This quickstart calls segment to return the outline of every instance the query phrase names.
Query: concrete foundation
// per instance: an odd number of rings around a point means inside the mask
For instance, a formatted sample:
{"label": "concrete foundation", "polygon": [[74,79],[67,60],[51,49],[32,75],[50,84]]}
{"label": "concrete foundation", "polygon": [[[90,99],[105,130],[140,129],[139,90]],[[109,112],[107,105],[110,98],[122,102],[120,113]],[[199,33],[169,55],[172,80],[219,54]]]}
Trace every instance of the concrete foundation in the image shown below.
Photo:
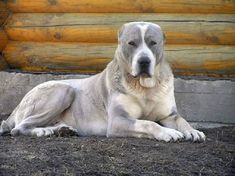
{"label": "concrete foundation", "polygon": [[[183,117],[190,121],[199,122],[204,122],[235,123],[235,82],[228,80],[216,80],[212,81],[196,80],[187,80],[176,78],[175,81],[175,93],[177,106],[179,111]],[[39,84],[49,80],[68,79],[74,78],[79,79],[84,78],[89,76],[87,75],[65,75],[43,74],[14,73],[4,72],[0,72],[0,117],[9,115],[16,106],[21,100],[26,93],[35,86]]]}

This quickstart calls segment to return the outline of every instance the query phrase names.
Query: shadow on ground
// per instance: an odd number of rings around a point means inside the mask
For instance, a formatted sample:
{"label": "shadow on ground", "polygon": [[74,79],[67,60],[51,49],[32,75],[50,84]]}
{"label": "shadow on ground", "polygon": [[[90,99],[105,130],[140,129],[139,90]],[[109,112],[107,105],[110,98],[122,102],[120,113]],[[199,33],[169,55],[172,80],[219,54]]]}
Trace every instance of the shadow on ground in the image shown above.
{"label": "shadow on ground", "polygon": [[235,126],[203,130],[207,136],[207,141],[203,143],[179,142],[181,143],[169,143],[159,142],[155,140],[127,138],[82,137],[72,136],[66,137],[44,137],[40,138],[19,136],[20,137],[0,136],[0,175],[91,175],[214,175],[235,175],[235,169],[234,157],[235,149]]}

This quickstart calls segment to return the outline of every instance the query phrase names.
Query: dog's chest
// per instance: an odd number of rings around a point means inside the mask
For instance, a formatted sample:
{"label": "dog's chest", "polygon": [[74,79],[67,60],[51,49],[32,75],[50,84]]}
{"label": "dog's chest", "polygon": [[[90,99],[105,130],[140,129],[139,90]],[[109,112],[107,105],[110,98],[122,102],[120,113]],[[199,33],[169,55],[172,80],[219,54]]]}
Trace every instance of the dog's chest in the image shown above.
{"label": "dog's chest", "polygon": [[139,114],[138,119],[143,119],[147,120],[156,121],[160,120],[164,118],[168,115],[170,114],[171,110],[174,105],[174,101],[172,91],[169,89],[165,87],[161,87],[161,90],[160,88],[156,90],[146,91],[145,92],[132,94],[133,99],[133,103],[134,103],[138,104],[140,113]]}
{"label": "dog's chest", "polygon": [[157,110],[159,106],[159,102],[160,102],[157,97],[157,94],[152,94],[148,95],[144,94],[146,95],[138,95],[136,98],[140,106],[142,114],[141,112],[140,120],[141,119],[143,119],[155,121],[157,116],[156,110]]}

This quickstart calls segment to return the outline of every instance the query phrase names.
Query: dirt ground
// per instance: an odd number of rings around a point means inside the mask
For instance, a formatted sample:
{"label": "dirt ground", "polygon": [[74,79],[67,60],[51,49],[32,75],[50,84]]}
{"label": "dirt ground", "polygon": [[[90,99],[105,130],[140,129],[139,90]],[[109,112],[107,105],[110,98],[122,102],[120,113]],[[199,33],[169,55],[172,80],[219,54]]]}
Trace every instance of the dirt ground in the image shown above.
{"label": "dirt ground", "polygon": [[70,136],[50,137],[42,137],[42,138],[18,136],[19,137],[3,136],[0,137],[0,175],[91,175],[191,175],[216,175],[220,176],[227,175],[235,175],[235,164],[234,160],[235,146],[235,126],[225,127],[220,128],[203,130],[207,136],[207,141],[203,143],[180,142],[176,143],[167,143],[146,139],[124,138],[87,137]]}

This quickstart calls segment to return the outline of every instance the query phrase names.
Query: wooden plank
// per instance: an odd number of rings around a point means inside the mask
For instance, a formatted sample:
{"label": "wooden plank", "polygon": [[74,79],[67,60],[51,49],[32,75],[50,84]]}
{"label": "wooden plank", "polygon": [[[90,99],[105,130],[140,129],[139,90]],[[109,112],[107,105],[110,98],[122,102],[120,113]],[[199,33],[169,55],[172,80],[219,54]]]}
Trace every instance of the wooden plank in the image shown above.
{"label": "wooden plank", "polygon": [[[111,44],[86,44],[64,43],[57,43],[17,42],[9,42],[4,51],[4,55],[11,68],[22,69],[20,70],[35,72],[67,72],[90,73],[100,72],[107,64],[113,56],[116,46]],[[166,57],[171,64],[176,75],[189,75],[223,77],[235,77],[235,46],[195,45],[190,46],[186,45],[168,45],[166,48]]]}
{"label": "wooden plank", "polygon": [[235,46],[228,46],[202,45],[169,45],[166,49],[166,57],[169,61],[176,75],[185,76],[196,76],[194,75],[201,76],[222,77],[226,77],[235,78]]}
{"label": "wooden plank", "polygon": [[42,26],[52,26],[75,25],[98,25],[103,24],[112,25],[115,21],[115,24],[119,26],[126,22],[133,21],[160,21],[173,22],[177,21],[188,22],[222,22],[227,23],[225,22],[235,23],[235,18],[234,20],[235,15],[233,14],[182,14],[176,14],[166,13],[162,14],[152,13],[109,13],[111,14],[103,13],[15,13],[11,16],[11,20],[8,23],[8,25],[16,27],[21,27],[25,26],[29,27]]}
{"label": "wooden plank", "polygon": [[8,10],[5,2],[1,1],[0,2],[0,26],[2,26],[6,20],[9,15],[9,10]]}
{"label": "wooden plank", "polygon": [[0,27],[0,52],[4,49],[7,44],[8,40],[7,36],[4,30]]}
{"label": "wooden plank", "polygon": [[220,0],[162,0],[134,0],[117,0],[113,1],[109,0],[74,0],[33,0],[12,0],[7,2],[9,8],[14,12],[89,12],[100,12],[111,13],[118,12],[116,13],[125,12],[144,12],[151,13],[149,12],[166,13],[235,13],[235,2],[232,0],[228,1]]}
{"label": "wooden plank", "polygon": [[52,14],[48,13],[44,14],[40,13],[33,14],[29,13],[21,13],[19,14],[14,14],[8,22],[5,28],[8,35],[11,40],[22,41],[50,41],[57,42],[55,41],[72,42],[83,42],[92,43],[96,42],[105,43],[109,43],[116,42],[117,31],[123,23],[134,21],[149,21],[160,24],[166,33],[168,44],[214,44],[235,45],[235,15],[205,15],[196,14],[198,15],[187,14],[183,15],[175,14],[108,14],[68,13]]}

